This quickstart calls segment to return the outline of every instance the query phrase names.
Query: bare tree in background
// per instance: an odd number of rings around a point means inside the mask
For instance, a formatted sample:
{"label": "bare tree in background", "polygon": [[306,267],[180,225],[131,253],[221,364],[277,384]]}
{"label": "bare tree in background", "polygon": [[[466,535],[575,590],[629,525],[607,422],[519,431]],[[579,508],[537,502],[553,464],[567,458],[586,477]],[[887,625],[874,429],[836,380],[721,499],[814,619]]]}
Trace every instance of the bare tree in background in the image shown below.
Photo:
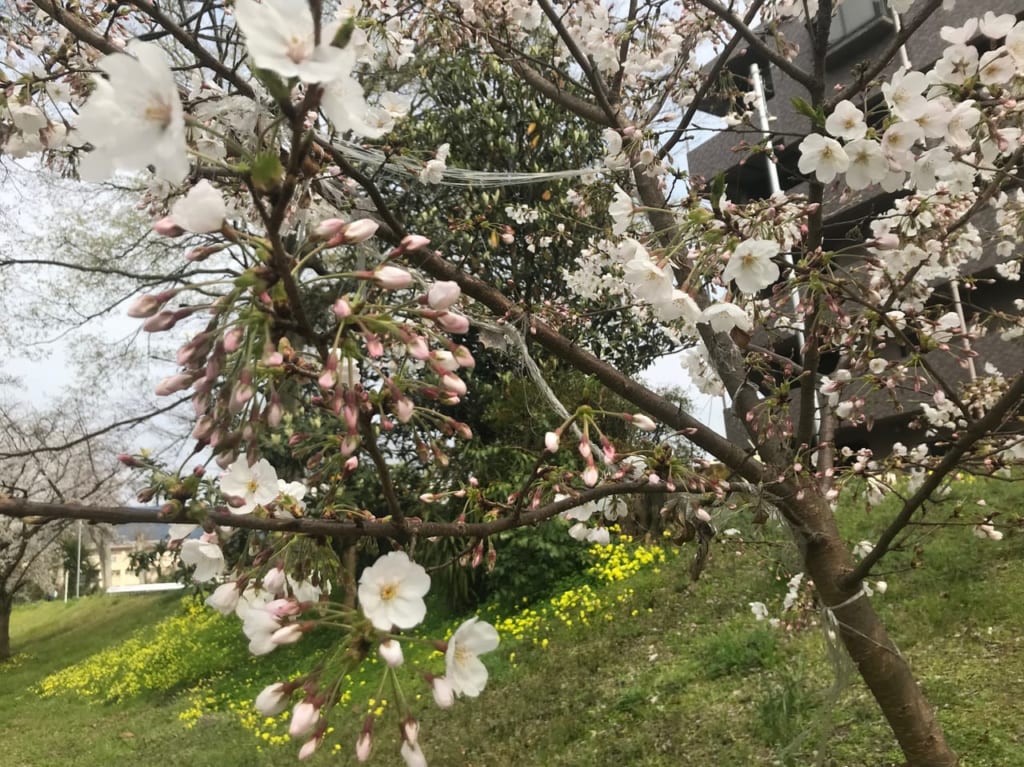
{"label": "bare tree in background", "polygon": [[[0,458],[0,495],[10,498],[47,498],[52,502],[65,504],[107,502],[118,499],[119,466],[114,455],[100,439],[77,440],[88,434],[90,426],[85,418],[71,409],[57,408],[47,412],[34,411],[21,405],[2,404],[0,408],[0,451],[10,457]],[[73,524],[66,520],[24,520],[0,517],[0,661],[11,657],[10,620],[13,606],[20,596],[35,590],[47,594],[59,587],[58,574],[61,558],[59,542]],[[58,442],[70,445],[61,450],[38,451],[40,445]],[[100,542],[107,533],[91,528],[89,537]]]}

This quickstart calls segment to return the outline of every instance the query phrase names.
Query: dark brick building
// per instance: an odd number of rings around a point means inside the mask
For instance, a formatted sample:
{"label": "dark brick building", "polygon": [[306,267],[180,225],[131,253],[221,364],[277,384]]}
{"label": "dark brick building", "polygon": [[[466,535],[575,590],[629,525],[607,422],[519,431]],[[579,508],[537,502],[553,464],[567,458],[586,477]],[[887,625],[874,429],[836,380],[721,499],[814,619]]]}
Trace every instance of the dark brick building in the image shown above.
{"label": "dark brick building", "polygon": [[[719,90],[704,103],[707,111],[721,115],[731,110],[744,111],[737,101],[753,88],[750,76],[752,63],[760,70],[765,88],[765,104],[772,119],[769,125],[779,187],[785,192],[800,193],[808,188],[797,168],[799,143],[809,130],[809,119],[798,113],[792,100],[807,97],[802,87],[748,49],[740,49],[726,62]],[[765,142],[756,118],[753,125],[743,124],[718,133],[689,152],[688,165],[694,184],[722,175],[727,198],[738,203],[769,197],[773,189],[766,156],[749,152],[749,148]],[[865,63],[876,61],[891,47],[898,28],[884,0],[844,0],[833,20],[827,66],[828,91],[852,81]],[[994,269],[999,260],[993,244],[994,216],[987,210],[972,219],[986,245],[983,258],[973,261],[958,283],[935,285],[931,301],[959,307],[966,319],[998,311],[1018,315],[1013,302],[1024,295],[1023,285],[1001,278]],[[869,447],[877,454],[887,453],[895,441],[912,444],[925,440],[925,433],[914,424],[921,412],[921,398],[903,394],[900,399],[864,389],[869,427],[842,425],[836,436],[839,446]],[[961,27],[969,17],[981,16],[987,11],[1024,17],[1023,0],[983,0],[980,6],[960,0],[952,11],[938,10],[910,38],[900,56],[895,57],[887,72],[895,72],[906,60],[914,70],[928,71],[948,44],[938,34],[943,26]],[[929,363],[946,381],[963,383],[984,372],[989,362],[1007,377],[1024,368],[1024,339],[1004,342],[996,331],[970,341],[974,370],[966,362],[936,351],[925,356]],[[891,208],[896,195],[885,193],[876,185],[844,197],[840,205],[832,198],[826,223],[826,247],[835,250],[862,242],[869,236],[871,218]],[[779,28],[787,42],[800,46],[794,62],[806,70],[811,69],[810,36],[802,21],[793,20]],[[726,413],[728,435],[736,441],[746,441],[745,429]],[[837,196],[841,186],[832,186],[826,193]],[[870,99],[881,99],[881,93],[873,93]]]}

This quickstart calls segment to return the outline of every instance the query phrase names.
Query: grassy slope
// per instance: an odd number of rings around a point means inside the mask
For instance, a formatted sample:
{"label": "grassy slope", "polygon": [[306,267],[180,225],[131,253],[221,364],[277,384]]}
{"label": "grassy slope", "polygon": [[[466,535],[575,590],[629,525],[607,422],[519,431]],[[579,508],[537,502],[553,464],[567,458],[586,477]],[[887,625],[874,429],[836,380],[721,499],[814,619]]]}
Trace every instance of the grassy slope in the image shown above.
{"label": "grassy slope", "polygon": [[[823,765],[900,765],[887,728],[853,672],[846,668],[847,683],[838,694],[830,691],[835,678],[820,629],[774,630],[753,621],[747,602],[760,598],[777,615],[788,575],[782,548],[770,544],[742,547],[723,541],[716,545],[708,571],[698,584],[687,583],[685,558],[598,591],[605,604],[584,626],[559,624],[544,631],[547,649],[505,641],[497,657],[488,660],[494,679],[478,702],[461,702],[449,712],[423,707],[421,740],[432,765],[623,765],[810,765],[820,753]],[[966,767],[1011,767],[1024,764],[1024,727],[1017,712],[1024,693],[1023,535],[1009,535],[1000,543],[976,540],[962,527],[929,544],[923,559],[912,544],[893,562],[887,595],[874,598],[900,647],[910,659]],[[82,765],[266,765],[291,763],[292,747],[257,750],[257,741],[227,714],[208,714],[188,733],[176,718],[185,703],[174,695],[153,696],[122,704],[98,705],[60,698],[40,699],[24,690],[48,672],[79,659],[173,609],[173,599],[86,600],[69,608],[53,603],[17,610],[14,623],[15,647],[32,655],[0,673],[0,721],[4,722],[3,767],[41,767],[59,763]],[[358,716],[336,718],[345,758],[323,752],[310,761],[315,764],[348,763]],[[399,764],[390,719],[381,723],[373,764]],[[850,538],[867,537],[876,519],[855,515]]]}

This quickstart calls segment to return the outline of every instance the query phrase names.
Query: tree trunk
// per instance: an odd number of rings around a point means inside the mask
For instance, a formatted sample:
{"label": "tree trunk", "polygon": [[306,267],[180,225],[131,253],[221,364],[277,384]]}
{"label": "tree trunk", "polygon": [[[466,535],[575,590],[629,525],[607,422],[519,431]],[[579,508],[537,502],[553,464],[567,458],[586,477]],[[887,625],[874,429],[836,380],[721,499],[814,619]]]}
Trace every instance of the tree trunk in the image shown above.
{"label": "tree trunk", "polygon": [[858,590],[843,590],[839,586],[842,577],[852,569],[853,561],[849,550],[840,536],[833,514],[823,499],[818,498],[802,507],[799,515],[805,523],[803,552],[805,566],[824,605],[831,608],[840,638],[888,722],[907,760],[906,767],[953,767],[958,764],[958,757],[949,747],[934,712],[917,683],[908,664],[891,640],[868,598]]}
{"label": "tree trunk", "polygon": [[0,595],[0,663],[11,657],[10,626],[10,621],[13,605],[13,599],[5,595]]}

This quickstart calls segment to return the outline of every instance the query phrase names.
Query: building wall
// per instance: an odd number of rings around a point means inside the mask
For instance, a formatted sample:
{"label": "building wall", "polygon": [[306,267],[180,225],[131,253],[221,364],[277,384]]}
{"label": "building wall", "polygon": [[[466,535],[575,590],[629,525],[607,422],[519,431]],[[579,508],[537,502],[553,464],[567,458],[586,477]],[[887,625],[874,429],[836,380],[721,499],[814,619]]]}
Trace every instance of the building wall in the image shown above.
{"label": "building wall", "polygon": [[[731,170],[741,187],[758,185],[762,174],[761,160],[740,164],[750,153],[736,148],[743,143],[756,144],[762,140],[760,132],[748,126],[729,129],[711,138],[691,151],[688,157],[691,176],[711,178],[723,171]],[[911,64],[918,69],[928,69],[939,57],[948,44],[939,37],[942,26],[961,26],[967,18],[981,15],[986,11],[1024,15],[1024,4],[1019,0],[983,0],[978,4],[959,1],[952,10],[938,9],[912,37],[906,46]],[[791,80],[766,62],[760,62],[761,69],[771,77],[775,93],[766,103],[769,113],[775,118],[770,125],[778,143],[782,143],[792,151],[810,127],[809,120],[797,112],[792,102],[794,98],[807,99],[807,93],[801,85]],[[895,29],[890,27],[867,37],[844,57],[830,66],[826,73],[826,92],[831,92],[834,86],[853,81],[855,71],[861,63],[875,61],[890,47],[895,37]],[[780,27],[785,40],[798,44],[800,50],[793,62],[805,70],[810,70],[812,53],[809,34],[802,23],[795,20]],[[784,186],[797,178],[795,155],[784,152],[779,162]],[[748,62],[756,58],[742,48],[733,59]],[[886,71],[893,72],[900,66],[898,56]],[[913,6],[907,17],[912,18],[916,10]],[[746,71],[746,67],[737,64],[737,70]],[[867,0],[845,0],[846,4]],[[738,196],[730,195],[731,200],[739,201]]]}
{"label": "building wall", "polygon": [[[738,204],[770,194],[764,155],[752,155],[748,146],[760,144],[763,134],[748,125],[724,130],[693,149],[688,155],[689,171],[695,184],[725,172],[727,197]],[[924,430],[915,428],[921,399],[905,392],[895,398],[884,392],[864,390],[865,411],[872,416],[868,425],[843,425],[836,434],[837,444],[870,448],[877,454],[885,454],[897,440],[911,445],[925,439]],[[807,189],[796,168],[798,156],[796,147],[810,128],[810,121],[795,110],[793,98],[808,98],[805,89],[763,60],[757,63],[770,79],[775,94],[766,100],[780,180],[784,190],[799,193]],[[907,42],[907,55],[914,69],[928,70],[948,44],[939,35],[942,26],[961,27],[966,20],[989,11],[1024,16],[1024,0],[984,0],[979,4],[960,2],[951,10],[937,10]],[[1012,301],[1022,295],[1021,284],[993,279],[998,258],[993,247],[987,247],[982,257],[964,271],[973,278],[960,286],[965,316],[970,323],[973,315],[984,315],[994,309],[1016,314]],[[837,203],[840,192],[847,192],[840,206],[832,205],[833,219],[844,222],[826,230],[827,245],[835,249],[858,242],[852,221],[870,222],[871,218],[889,208],[893,198],[875,187],[851,195],[839,182],[826,189],[826,201]],[[827,68],[827,92],[854,79],[860,64],[877,60],[891,47],[896,35],[894,26],[877,25],[869,36],[860,38]],[[1008,376],[1024,368],[1024,343],[1000,341],[996,326],[971,344],[977,371],[982,374],[989,363]],[[786,40],[800,47],[794,62],[806,71],[812,70],[810,35],[801,22],[793,21],[780,28]],[[925,357],[943,378],[958,385],[969,381],[968,368],[946,353],[932,352]],[[996,227],[992,211],[984,210],[972,221],[987,243]],[[755,58],[748,49],[740,49],[729,63],[734,72],[746,74]],[[746,428],[727,413],[726,424],[729,437],[746,445]],[[949,285],[935,285],[934,302],[951,303]],[[897,56],[886,70],[891,74],[901,65]],[[723,100],[709,102],[711,108],[722,108]],[[845,0],[845,4],[869,2],[865,0]],[[876,89],[867,99],[880,97]],[[914,17],[914,7],[905,18]]]}

